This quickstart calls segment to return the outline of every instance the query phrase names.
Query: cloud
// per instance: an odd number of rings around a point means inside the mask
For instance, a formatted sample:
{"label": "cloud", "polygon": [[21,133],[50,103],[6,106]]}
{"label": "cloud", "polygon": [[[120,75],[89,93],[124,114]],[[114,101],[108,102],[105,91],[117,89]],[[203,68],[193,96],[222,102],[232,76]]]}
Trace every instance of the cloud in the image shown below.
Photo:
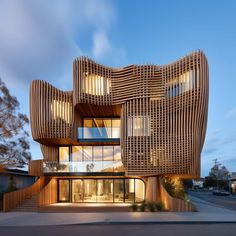
{"label": "cloud", "polygon": [[236,106],[234,107],[226,113],[226,117],[235,117],[236,115]]}
{"label": "cloud", "polygon": [[111,41],[109,36],[112,24],[116,21],[116,13],[113,1],[103,0],[53,0],[49,1],[45,0],[39,1],[34,0],[30,1],[19,0],[17,1],[1,0],[0,6],[0,74],[7,83],[9,85],[16,88],[23,84],[27,86],[32,79],[42,79],[50,82],[62,89],[71,87],[72,81],[72,75],[71,66],[74,58],[83,54],[83,50],[79,44],[77,38],[81,36],[83,32],[89,30],[93,41],[87,54],[97,59],[103,58],[107,55],[111,55],[114,52],[117,56],[121,55],[122,61],[124,56],[117,52],[117,47]]}
{"label": "cloud", "polygon": [[[103,59],[109,57],[110,61],[117,63],[125,60],[126,56],[124,48],[117,46],[115,42],[111,40],[111,32],[116,20],[116,10],[113,0],[40,0],[42,1],[34,0],[29,1],[23,0],[0,0],[0,76],[6,83],[12,94],[18,97],[21,105],[21,111],[29,115],[28,100],[28,88],[31,80],[38,79],[45,80],[62,90],[71,90],[72,86],[72,63],[75,58],[85,54],[96,59]],[[33,158],[41,156],[39,147],[32,141],[32,150]],[[81,38],[83,42],[92,42],[86,49],[82,47]]]}
{"label": "cloud", "polygon": [[207,134],[205,144],[203,150],[203,155],[207,156],[218,152],[223,146],[231,144],[235,142],[236,142],[236,131],[233,131],[225,137],[222,136],[220,128],[216,130],[213,130],[211,133]]}
{"label": "cloud", "polygon": [[106,33],[102,32],[96,32],[93,37],[93,57],[98,59],[102,57],[106,53],[111,51],[111,46],[107,36]]}

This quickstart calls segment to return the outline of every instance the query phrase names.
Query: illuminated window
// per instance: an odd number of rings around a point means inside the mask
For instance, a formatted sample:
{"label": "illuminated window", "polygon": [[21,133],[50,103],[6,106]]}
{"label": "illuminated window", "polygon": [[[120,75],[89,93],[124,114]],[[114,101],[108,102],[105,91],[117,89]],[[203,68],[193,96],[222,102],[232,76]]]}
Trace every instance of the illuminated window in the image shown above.
{"label": "illuminated window", "polygon": [[70,102],[66,102],[57,100],[53,100],[51,104],[51,111],[52,117],[54,120],[59,119],[61,119],[68,123],[71,123],[72,117],[72,104]]}
{"label": "illuminated window", "polygon": [[66,147],[59,147],[59,161],[62,162],[68,162],[69,160],[69,147],[68,146]]}
{"label": "illuminated window", "polygon": [[79,139],[119,139],[120,137],[120,119],[112,118],[84,118],[83,121],[83,127],[79,127]]}
{"label": "illuminated window", "polygon": [[169,98],[177,96],[187,91],[194,89],[196,86],[196,79],[195,70],[190,70],[170,80],[167,85],[166,97]]}
{"label": "illuminated window", "polygon": [[111,84],[110,83],[110,79],[102,76],[93,74],[88,74],[87,71],[84,75],[83,84],[83,91],[86,93],[94,95],[106,95],[110,93],[110,88]]}
{"label": "illuminated window", "polygon": [[128,136],[148,136],[150,135],[149,118],[148,116],[131,116],[133,117],[128,117],[128,128],[127,126],[128,132]]}
{"label": "illuminated window", "polygon": [[69,201],[70,198],[69,191],[70,193],[69,188],[69,180],[64,180],[60,179],[59,182],[59,190],[60,188],[59,195],[59,201]]}
{"label": "illuminated window", "polygon": [[72,146],[72,161],[82,161],[83,157],[83,151],[82,146]]}

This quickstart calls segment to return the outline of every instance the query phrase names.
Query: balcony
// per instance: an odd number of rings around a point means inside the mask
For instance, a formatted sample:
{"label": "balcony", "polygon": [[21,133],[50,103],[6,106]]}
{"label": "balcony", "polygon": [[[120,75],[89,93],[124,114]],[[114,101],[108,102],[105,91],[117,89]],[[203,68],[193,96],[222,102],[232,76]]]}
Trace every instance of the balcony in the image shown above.
{"label": "balcony", "polygon": [[86,142],[119,142],[120,140],[120,119],[116,118],[84,118],[83,121],[83,126],[78,128],[78,137],[79,141]]}
{"label": "balcony", "polygon": [[112,173],[124,172],[124,170],[123,165],[121,160],[115,161],[116,160],[112,161],[67,161],[63,162],[51,161],[43,161],[43,173],[45,174],[60,173],[82,173],[87,174],[103,172],[104,173],[109,173],[114,172]]}
{"label": "balcony", "polygon": [[90,128],[85,127],[82,127],[78,128],[78,135],[79,133],[78,139],[81,141],[101,141],[99,142],[106,141],[119,141],[120,139],[120,128],[108,127],[104,127],[94,128],[96,127]]}

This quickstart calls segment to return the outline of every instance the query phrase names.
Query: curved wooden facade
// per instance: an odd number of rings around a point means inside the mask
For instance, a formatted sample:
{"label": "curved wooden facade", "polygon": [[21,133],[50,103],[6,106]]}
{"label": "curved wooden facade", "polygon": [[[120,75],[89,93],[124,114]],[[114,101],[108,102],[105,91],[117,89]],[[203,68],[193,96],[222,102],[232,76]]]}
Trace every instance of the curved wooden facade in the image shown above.
{"label": "curved wooden facade", "polygon": [[[131,65],[121,68],[111,68],[100,65],[85,57],[80,57],[73,62],[73,90],[68,92],[61,91],[46,82],[37,80],[31,83],[30,94],[30,107],[31,127],[33,139],[40,143],[45,159],[50,160],[57,160],[56,149],[57,145],[78,145],[78,129],[81,125],[82,117],[121,117],[121,134],[120,143],[122,150],[122,159],[127,175],[149,176],[164,175],[180,175],[188,177],[200,177],[200,156],[204,142],[207,123],[208,105],[208,65],[207,60],[203,52],[197,51],[182,58],[173,63],[161,66],[153,65]],[[144,135],[134,134],[134,120],[142,122]]]}

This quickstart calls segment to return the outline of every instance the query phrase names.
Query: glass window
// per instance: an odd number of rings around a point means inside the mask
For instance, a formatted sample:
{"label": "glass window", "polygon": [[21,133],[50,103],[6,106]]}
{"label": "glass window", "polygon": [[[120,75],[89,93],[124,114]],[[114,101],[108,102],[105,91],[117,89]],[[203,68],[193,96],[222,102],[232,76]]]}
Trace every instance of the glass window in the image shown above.
{"label": "glass window", "polygon": [[92,139],[93,137],[93,128],[92,130],[93,124],[93,120],[91,119],[84,119],[83,122],[83,126],[84,126],[83,128],[80,132],[82,131],[82,138]]}
{"label": "glass window", "polygon": [[72,180],[72,202],[82,202],[83,200],[83,181],[81,180]]}
{"label": "glass window", "polygon": [[84,122],[84,127],[92,128],[93,126],[93,120],[89,118],[88,120],[87,118],[83,120]]}
{"label": "glass window", "polygon": [[59,147],[59,161],[62,162],[68,162],[69,160],[69,147]]}
{"label": "glass window", "polygon": [[93,161],[102,161],[102,146],[93,146]]}
{"label": "glass window", "polygon": [[120,119],[112,119],[112,138],[120,138]]}
{"label": "glass window", "polygon": [[147,116],[135,116],[131,117],[128,117],[128,125],[127,130],[128,136],[149,136],[150,134],[150,124],[149,117]]}
{"label": "glass window", "polygon": [[123,202],[124,200],[124,179],[114,179],[114,202]]}
{"label": "glass window", "polygon": [[97,180],[97,202],[113,202],[113,180],[111,179],[101,179]]}
{"label": "glass window", "polygon": [[114,146],[114,160],[117,161],[121,160],[121,147],[119,146]]}
{"label": "glass window", "polygon": [[86,161],[92,161],[93,152],[92,151],[92,146],[84,146],[83,149],[83,160]]}
{"label": "glass window", "polygon": [[79,128],[79,138],[89,139],[99,139],[116,138],[120,138],[120,119],[102,118],[85,118],[83,122],[83,127],[81,128]]}
{"label": "glass window", "polygon": [[96,202],[96,180],[93,179],[89,180],[91,179],[88,179],[84,180],[84,202]]}
{"label": "glass window", "polygon": [[134,202],[135,191],[134,190],[134,179],[125,179],[125,202]]}
{"label": "glass window", "polygon": [[[101,178],[99,179],[71,179],[73,180],[65,179],[59,179],[59,195],[58,197],[59,201],[69,202],[70,200],[73,202],[129,202],[129,203],[133,202],[137,202],[137,203],[145,201],[145,183],[140,179],[131,179],[133,178],[127,179],[121,178],[119,179]],[[71,191],[71,196],[69,195]],[[70,186],[70,182],[72,183]]]}
{"label": "glass window", "polygon": [[64,180],[60,179],[59,182],[59,201],[67,201],[71,200],[69,198],[69,180]]}
{"label": "glass window", "polygon": [[103,160],[106,161],[113,161],[113,146],[103,146]]}
{"label": "glass window", "polygon": [[82,146],[72,146],[72,161],[74,162],[78,161],[82,161],[83,159],[83,150]]}
{"label": "glass window", "polygon": [[103,120],[104,124],[104,137],[107,138],[112,138],[112,130],[111,132],[112,126],[111,128],[112,124],[111,119],[105,119]]}
{"label": "glass window", "polygon": [[143,202],[145,199],[145,186],[144,182],[140,179],[135,179],[135,202]]}

